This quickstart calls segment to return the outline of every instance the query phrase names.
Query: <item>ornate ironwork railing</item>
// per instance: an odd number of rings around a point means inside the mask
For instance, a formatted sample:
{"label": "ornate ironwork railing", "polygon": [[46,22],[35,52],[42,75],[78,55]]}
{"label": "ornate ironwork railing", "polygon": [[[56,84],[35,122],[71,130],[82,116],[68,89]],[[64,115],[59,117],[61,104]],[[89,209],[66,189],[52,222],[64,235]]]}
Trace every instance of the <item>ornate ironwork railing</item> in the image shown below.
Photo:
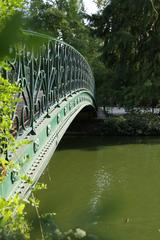
{"label": "ornate ironwork railing", "polygon": [[67,97],[78,91],[86,90],[94,97],[94,79],[90,67],[84,57],[76,50],[71,46],[65,43],[44,35],[28,32],[28,35],[44,39],[44,42],[39,49],[35,51],[25,46],[25,45],[18,50],[16,50],[15,57],[10,63],[12,70],[5,73],[6,77],[12,81],[17,82],[22,88],[22,93],[18,96],[20,101],[17,105],[17,109],[14,118],[14,127],[16,134],[22,134],[25,129],[30,127],[30,133],[35,134],[34,123],[42,114],[46,114],[46,117],[49,117],[49,113],[51,106],[59,106],[62,101],[67,99]]}

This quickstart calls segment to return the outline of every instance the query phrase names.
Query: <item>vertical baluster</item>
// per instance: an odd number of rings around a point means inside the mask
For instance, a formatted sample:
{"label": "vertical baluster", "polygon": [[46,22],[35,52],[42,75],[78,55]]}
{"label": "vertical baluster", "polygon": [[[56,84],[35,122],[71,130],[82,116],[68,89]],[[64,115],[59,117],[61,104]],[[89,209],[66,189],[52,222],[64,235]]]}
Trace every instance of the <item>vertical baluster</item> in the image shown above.
{"label": "vertical baluster", "polygon": [[57,106],[59,106],[59,44],[57,41],[55,45],[56,56],[55,60],[56,64],[56,83],[55,81],[56,96]]}
{"label": "vertical baluster", "polygon": [[33,49],[31,52],[31,57],[29,67],[30,65],[30,79],[26,79],[29,81],[30,81],[30,102],[29,100],[30,104],[29,102],[30,108],[30,116],[31,130],[30,134],[33,135],[37,134],[35,133],[34,124],[34,58]]}
{"label": "vertical baluster", "polygon": [[66,101],[67,95],[67,84],[68,70],[67,54],[68,53],[67,49],[68,51],[68,46],[65,46],[64,53],[64,96]]}
{"label": "vertical baluster", "polygon": [[74,50],[70,49],[70,72],[69,85],[69,90],[71,96],[72,94],[72,84],[73,70],[73,51]]}
{"label": "vertical baluster", "polygon": [[49,113],[49,109],[50,105],[49,105],[51,89],[50,88],[52,77],[51,79],[52,75],[52,63],[50,54],[51,50],[50,41],[46,44],[46,52],[45,57],[46,55],[45,64],[46,62],[45,66],[46,64],[45,68],[46,76],[44,80],[45,80],[46,89],[45,93],[46,99],[46,110],[47,112],[46,117],[50,118],[48,117],[50,117]]}

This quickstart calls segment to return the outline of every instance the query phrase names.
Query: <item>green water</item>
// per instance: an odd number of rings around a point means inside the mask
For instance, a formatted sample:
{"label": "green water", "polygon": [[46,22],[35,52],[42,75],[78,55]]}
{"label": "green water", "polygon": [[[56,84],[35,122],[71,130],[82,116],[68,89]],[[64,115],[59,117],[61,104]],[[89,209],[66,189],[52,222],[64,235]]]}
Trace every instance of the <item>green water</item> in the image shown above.
{"label": "green water", "polygon": [[[70,228],[79,227],[86,230],[90,233],[95,234],[101,239],[106,240],[156,240],[160,239],[160,139],[150,138],[139,139],[121,138],[106,138],[94,137],[90,138],[82,137],[76,138],[65,138],[54,155],[45,174],[41,178],[42,181],[48,184],[48,190],[40,192],[39,197],[41,202],[40,207],[40,212],[56,212],[55,222],[61,229],[66,230]],[[40,239],[36,223],[34,229],[34,239]],[[36,218],[33,213],[32,219]]]}

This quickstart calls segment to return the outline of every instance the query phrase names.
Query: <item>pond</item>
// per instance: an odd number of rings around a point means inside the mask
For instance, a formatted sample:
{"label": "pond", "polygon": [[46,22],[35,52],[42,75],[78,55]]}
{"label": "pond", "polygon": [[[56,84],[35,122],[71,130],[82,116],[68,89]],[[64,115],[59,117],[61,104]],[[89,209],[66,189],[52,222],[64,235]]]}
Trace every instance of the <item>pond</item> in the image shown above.
{"label": "pond", "polygon": [[[112,240],[156,240],[160,239],[160,139],[156,138],[121,138],[83,137],[64,137],[40,181],[48,184],[48,189],[41,191],[38,195],[40,202],[40,213],[52,212],[56,212],[55,221],[61,230],[66,230],[76,227],[82,228],[88,232],[97,235],[99,239]],[[35,212],[30,213],[30,219],[33,219],[34,225],[32,239],[40,239],[38,221]]]}

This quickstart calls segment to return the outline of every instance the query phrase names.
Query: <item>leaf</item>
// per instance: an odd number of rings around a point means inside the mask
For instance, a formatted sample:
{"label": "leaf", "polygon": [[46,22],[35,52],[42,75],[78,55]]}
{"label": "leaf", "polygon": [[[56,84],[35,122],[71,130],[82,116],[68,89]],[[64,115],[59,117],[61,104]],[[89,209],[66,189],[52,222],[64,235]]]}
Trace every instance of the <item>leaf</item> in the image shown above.
{"label": "leaf", "polygon": [[21,33],[20,29],[22,20],[21,15],[20,13],[16,13],[16,14],[12,16],[8,19],[7,20],[5,25],[3,29],[1,30],[0,35],[0,56],[1,62],[5,56],[10,54],[10,47],[14,45],[19,39]]}

